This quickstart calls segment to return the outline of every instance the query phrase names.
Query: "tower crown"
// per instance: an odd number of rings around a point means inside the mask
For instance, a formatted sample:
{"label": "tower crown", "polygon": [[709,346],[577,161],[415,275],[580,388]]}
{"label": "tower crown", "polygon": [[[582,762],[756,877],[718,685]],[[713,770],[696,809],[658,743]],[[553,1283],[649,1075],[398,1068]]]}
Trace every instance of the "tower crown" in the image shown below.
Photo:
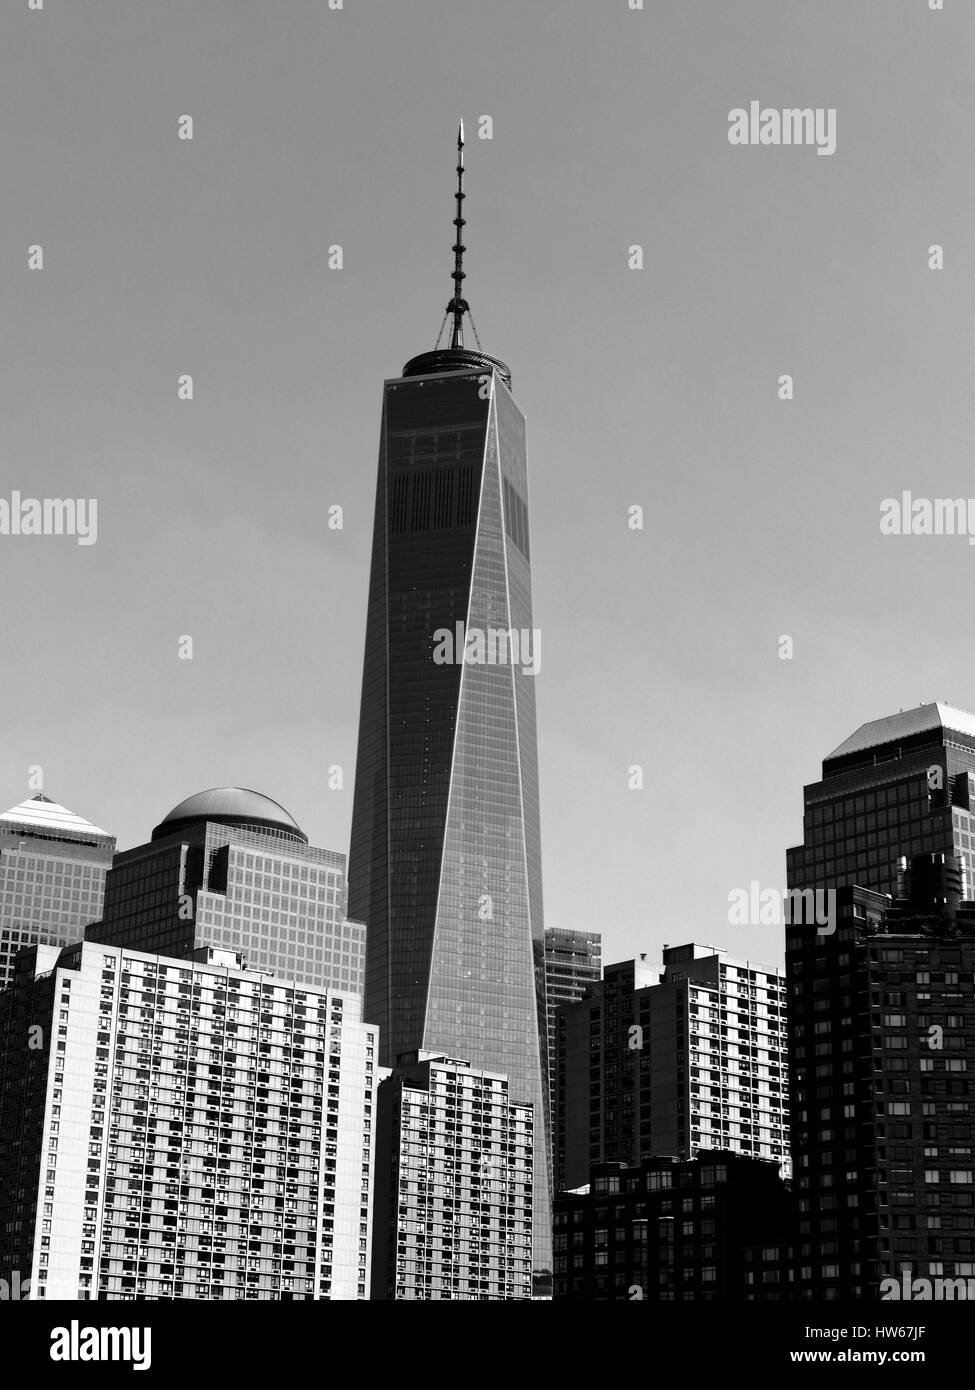
{"label": "tower crown", "polygon": [[[467,224],[463,215],[464,187],[464,129],[462,119],[458,128],[455,204],[454,268],[452,272],[453,294],[448,304],[434,350],[411,358],[403,368],[402,377],[409,377],[457,371],[484,370],[496,370],[510,390],[512,373],[505,363],[481,351],[479,339],[468,302],[463,296],[462,289],[466,274],[463,268],[463,257],[466,247],[463,241],[463,228]],[[465,313],[469,317],[477,346],[477,352],[464,347],[463,322]],[[449,317],[452,325],[449,347],[441,350],[438,345]]]}

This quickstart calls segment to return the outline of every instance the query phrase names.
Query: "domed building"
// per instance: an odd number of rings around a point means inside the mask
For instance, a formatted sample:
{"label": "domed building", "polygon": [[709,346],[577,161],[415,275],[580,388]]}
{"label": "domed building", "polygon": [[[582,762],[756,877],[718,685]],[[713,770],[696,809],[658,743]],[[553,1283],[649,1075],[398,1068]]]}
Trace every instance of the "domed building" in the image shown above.
{"label": "domed building", "polygon": [[154,841],[180,832],[190,826],[204,822],[246,828],[253,828],[282,834],[286,837],[307,844],[309,840],[292,816],[278,803],[258,792],[238,787],[220,787],[196,793],[175,806],[153,831],[152,837]]}
{"label": "domed building", "polygon": [[119,854],[106,878],[103,920],[87,929],[85,939],[185,958],[207,947],[237,953],[251,969],[271,972],[298,983],[361,993],[366,929],[346,919],[345,855],[312,846],[294,817],[278,801],[251,789],[230,786],[202,790],[177,803],[153,829],[150,842]]}

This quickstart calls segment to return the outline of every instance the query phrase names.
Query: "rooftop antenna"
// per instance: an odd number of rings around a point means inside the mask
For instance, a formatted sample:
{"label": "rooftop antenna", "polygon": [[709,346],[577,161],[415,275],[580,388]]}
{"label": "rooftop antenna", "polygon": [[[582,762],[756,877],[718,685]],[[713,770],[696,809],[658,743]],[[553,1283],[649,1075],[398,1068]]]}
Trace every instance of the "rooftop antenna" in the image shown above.
{"label": "rooftop antenna", "polygon": [[447,307],[447,314],[454,316],[450,344],[450,348],[463,348],[463,314],[469,311],[469,306],[462,294],[462,283],[465,278],[463,267],[463,254],[466,248],[462,239],[465,220],[462,214],[462,206],[465,195],[463,189],[464,163],[464,132],[463,121],[461,117],[458,132],[457,149],[458,153],[455,228],[455,243],[453,247],[455,262],[452,278],[454,282],[454,294]]}

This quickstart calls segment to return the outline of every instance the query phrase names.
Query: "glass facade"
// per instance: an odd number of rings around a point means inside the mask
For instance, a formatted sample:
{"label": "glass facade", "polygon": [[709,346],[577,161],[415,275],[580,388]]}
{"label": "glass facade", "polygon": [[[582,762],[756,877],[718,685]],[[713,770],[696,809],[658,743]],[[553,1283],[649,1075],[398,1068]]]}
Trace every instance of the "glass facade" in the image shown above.
{"label": "glass facade", "polygon": [[[805,787],[804,844],[786,851],[789,888],[838,888],[852,883],[888,895],[897,892],[897,860],[927,852],[959,853],[971,866],[975,831],[975,789],[970,795],[968,773],[975,773],[975,734],[966,732],[972,717],[937,704],[870,723],[824,760],[822,781]],[[963,730],[950,727],[964,722]]]}
{"label": "glass facade", "polygon": [[[524,421],[498,371],[460,371],[388,381],[385,390],[350,861],[349,913],[367,924],[365,1017],[380,1026],[381,1057],[387,1066],[420,1051],[457,1057],[508,1076],[513,1100],[533,1105],[539,1121],[535,1152],[535,1267],[550,1270],[547,1051],[535,706],[530,654],[534,654]],[[465,641],[485,635],[485,660],[465,660]],[[490,634],[514,632],[523,637],[515,661],[512,641],[491,647]],[[437,645],[446,632],[448,660],[435,660]]]}
{"label": "glass facade", "polygon": [[273,828],[239,827],[204,821],[118,855],[107,880],[103,920],[88,928],[85,939],[185,957],[204,946],[240,951],[249,968],[272,971],[305,984],[362,993],[365,927],[345,918],[345,856],[308,845],[304,840]]}
{"label": "glass facade", "polygon": [[[792,1148],[799,1220],[798,1285],[804,1298],[878,1300],[884,1277],[965,1277],[975,1272],[975,1218],[969,1069],[975,1064],[975,913],[970,869],[975,801],[975,718],[945,705],[927,705],[866,724],[823,761],[821,781],[805,788],[804,845],[787,851],[789,887],[837,889],[836,930],[828,935],[793,926],[786,931]],[[925,895],[925,881],[942,875],[943,885]]]}
{"label": "glass facade", "polygon": [[14,960],[19,951],[36,944],[67,945],[79,938],[85,925],[98,919],[102,911],[106,873],[111,865],[116,839],[39,794],[0,817],[0,989],[7,987],[12,977]]}

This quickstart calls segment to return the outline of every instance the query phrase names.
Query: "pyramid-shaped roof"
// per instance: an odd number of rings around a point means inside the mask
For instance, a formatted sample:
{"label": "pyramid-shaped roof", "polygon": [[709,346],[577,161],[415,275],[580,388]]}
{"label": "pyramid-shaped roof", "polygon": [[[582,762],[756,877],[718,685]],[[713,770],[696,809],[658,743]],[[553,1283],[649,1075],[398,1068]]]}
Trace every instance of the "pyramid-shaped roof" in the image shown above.
{"label": "pyramid-shaped roof", "polygon": [[22,827],[26,830],[34,829],[82,839],[110,838],[106,832],[63,806],[39,794],[0,814],[0,829],[14,829]]}
{"label": "pyramid-shaped roof", "polygon": [[828,755],[824,761],[829,761],[896,742],[920,733],[939,728],[950,730],[975,738],[975,715],[940,702],[919,706],[863,724],[848,738]]}

